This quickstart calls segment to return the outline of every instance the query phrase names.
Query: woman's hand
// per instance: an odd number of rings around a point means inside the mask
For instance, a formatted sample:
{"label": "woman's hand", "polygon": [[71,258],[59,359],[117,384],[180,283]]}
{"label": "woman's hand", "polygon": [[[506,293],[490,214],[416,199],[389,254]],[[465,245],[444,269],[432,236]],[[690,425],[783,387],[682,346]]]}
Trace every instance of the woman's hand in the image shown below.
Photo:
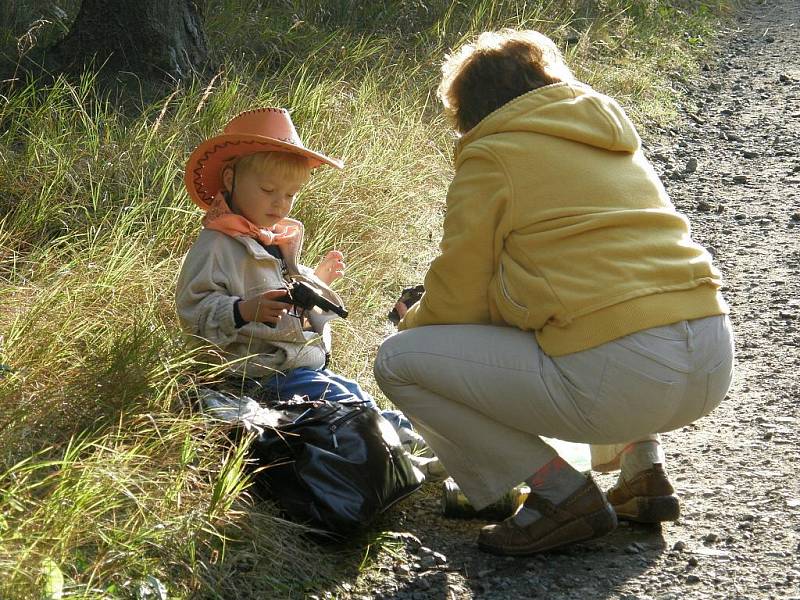
{"label": "woman's hand", "polygon": [[394,308],[398,315],[400,319],[402,319],[408,311],[408,307],[402,302],[398,301],[395,305]]}
{"label": "woman's hand", "polygon": [[287,293],[287,289],[277,289],[268,291],[247,300],[240,301],[238,305],[239,311],[244,320],[250,322],[260,322],[274,325],[278,323],[283,316],[290,310],[292,305],[278,300],[280,298],[285,297]]}
{"label": "woman's hand", "polygon": [[424,293],[424,284],[404,288],[393,309],[387,316],[392,323],[397,324],[402,320],[409,310],[412,307],[419,301]]}
{"label": "woman's hand", "polygon": [[328,286],[334,281],[343,275],[346,267],[344,261],[344,256],[340,251],[332,250],[326,254],[324,258],[316,268],[314,274]]}

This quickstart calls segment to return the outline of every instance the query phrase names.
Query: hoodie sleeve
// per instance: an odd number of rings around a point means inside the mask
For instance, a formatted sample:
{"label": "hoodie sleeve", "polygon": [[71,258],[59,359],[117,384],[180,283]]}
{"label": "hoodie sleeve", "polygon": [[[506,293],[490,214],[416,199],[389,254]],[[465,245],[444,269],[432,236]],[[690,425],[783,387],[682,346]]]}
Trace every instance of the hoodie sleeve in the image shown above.
{"label": "hoodie sleeve", "polygon": [[186,257],[182,266],[176,290],[176,305],[180,323],[183,330],[188,334],[197,336],[223,347],[234,341],[238,334],[234,317],[233,305],[239,298],[231,295],[228,290],[228,283],[223,270],[218,268],[216,258],[213,253],[205,256],[198,256],[190,251]]}
{"label": "hoodie sleeve", "polygon": [[419,302],[410,309],[399,325],[399,330],[428,325],[443,324],[490,323],[489,288],[504,239],[509,231],[511,192],[505,172],[501,164],[489,152],[465,151],[457,162],[455,176],[448,191],[446,203],[447,207],[439,256],[433,261],[425,277],[425,292]]}

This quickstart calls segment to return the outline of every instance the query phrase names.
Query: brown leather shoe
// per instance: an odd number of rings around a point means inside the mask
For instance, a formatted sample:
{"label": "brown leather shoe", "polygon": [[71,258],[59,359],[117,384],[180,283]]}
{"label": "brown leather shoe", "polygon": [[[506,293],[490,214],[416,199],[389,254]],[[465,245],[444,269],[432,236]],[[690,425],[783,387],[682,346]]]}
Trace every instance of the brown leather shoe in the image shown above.
{"label": "brown leather shoe", "polygon": [[680,512],[679,502],[661,464],[654,464],[652,468],[637,474],[628,482],[621,477],[616,485],[607,492],[607,497],[614,509],[619,519],[645,523],[655,523],[678,520]]}
{"label": "brown leather shoe", "polygon": [[511,555],[527,555],[549,550],[569,544],[601,536],[613,530],[617,525],[616,515],[601,491],[591,478],[569,497],[557,505],[533,493],[525,500],[525,505],[540,512],[542,517],[524,527],[517,525],[511,516],[499,524],[483,527],[479,534],[478,545],[480,549],[494,554]]}

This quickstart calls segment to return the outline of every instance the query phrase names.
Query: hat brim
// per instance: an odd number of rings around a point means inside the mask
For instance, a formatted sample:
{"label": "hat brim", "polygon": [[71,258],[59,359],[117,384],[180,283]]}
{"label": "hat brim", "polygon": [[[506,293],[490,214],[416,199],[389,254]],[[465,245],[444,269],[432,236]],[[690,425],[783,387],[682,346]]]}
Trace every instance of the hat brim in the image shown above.
{"label": "hat brim", "polygon": [[281,151],[307,157],[311,169],[327,164],[338,169],[344,168],[342,161],[328,157],[322,154],[285,141],[264,136],[239,134],[223,134],[204,141],[194,150],[187,161],[184,180],[191,199],[204,210],[208,209],[217,193],[222,189],[222,171],[231,160],[254,153],[272,151]]}

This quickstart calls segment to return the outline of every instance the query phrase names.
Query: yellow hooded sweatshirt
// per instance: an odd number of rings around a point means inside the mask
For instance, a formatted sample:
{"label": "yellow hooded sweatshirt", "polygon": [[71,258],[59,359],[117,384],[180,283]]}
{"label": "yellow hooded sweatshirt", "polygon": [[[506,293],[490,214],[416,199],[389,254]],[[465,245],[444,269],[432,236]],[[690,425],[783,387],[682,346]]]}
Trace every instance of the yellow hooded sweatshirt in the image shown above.
{"label": "yellow hooded sweatshirt", "polygon": [[441,252],[431,265],[425,279],[426,292],[400,323],[400,330],[434,324],[502,324],[534,331],[541,349],[554,357],[587,349],[637,331],[680,321],[727,313],[728,309],[719,291],[721,278],[706,249],[691,240],[688,220],[677,212],[653,169],[644,156],[633,124],[614,100],[580,83],[557,83],[526,93],[492,112],[458,141],[455,157],[455,175],[448,192]]}

